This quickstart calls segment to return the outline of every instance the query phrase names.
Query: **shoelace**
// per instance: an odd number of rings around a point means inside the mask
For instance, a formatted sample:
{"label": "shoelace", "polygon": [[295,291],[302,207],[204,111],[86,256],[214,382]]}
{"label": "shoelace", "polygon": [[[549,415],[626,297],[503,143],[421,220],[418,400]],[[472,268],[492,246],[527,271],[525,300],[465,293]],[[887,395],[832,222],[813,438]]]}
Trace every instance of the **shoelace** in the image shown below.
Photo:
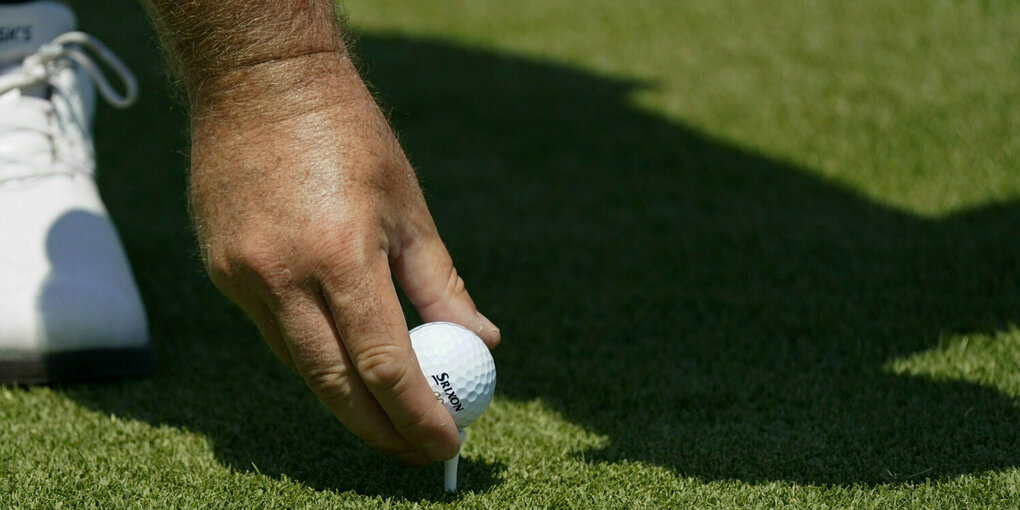
{"label": "shoelace", "polygon": [[[72,62],[78,65],[87,75],[105,101],[116,108],[126,108],[136,101],[138,93],[137,81],[125,64],[109,49],[94,37],[82,32],[73,31],[62,34],[50,42],[41,46],[36,52],[24,58],[21,63],[0,75],[0,95],[15,89],[25,89],[42,85],[54,85],[53,94],[67,96],[69,92],[60,89],[52,79]],[[87,131],[88,120],[75,118],[74,112],[54,109],[50,103],[42,103],[49,115],[55,115],[54,122],[45,129],[17,122],[17,118],[0,120],[0,133],[36,132],[50,139],[52,157],[63,160],[59,155],[64,153],[72,139],[83,142],[82,135],[73,131],[65,131],[67,125],[76,125]],[[14,172],[3,172],[8,164],[18,165],[28,153],[22,152],[21,156],[14,154],[0,154],[0,182],[21,177],[69,173],[85,170],[78,165],[55,165],[47,169],[38,168],[27,171],[17,171],[18,166],[7,167]],[[110,68],[123,85],[125,92],[121,94],[117,92],[86,50],[96,56]],[[87,143],[83,149],[91,153],[91,143]]]}
{"label": "shoelace", "polygon": [[[125,108],[134,103],[137,98],[138,90],[137,80],[124,63],[108,48],[97,39],[83,32],[73,31],[62,34],[49,43],[43,45],[33,54],[25,57],[19,70],[0,77],[0,95],[16,88],[23,88],[47,82],[52,73],[57,69],[56,63],[65,58],[73,60],[87,72],[103,98],[114,107]],[[112,86],[86,52],[79,50],[78,46],[91,51],[113,70],[125,87],[125,92],[122,96]]]}

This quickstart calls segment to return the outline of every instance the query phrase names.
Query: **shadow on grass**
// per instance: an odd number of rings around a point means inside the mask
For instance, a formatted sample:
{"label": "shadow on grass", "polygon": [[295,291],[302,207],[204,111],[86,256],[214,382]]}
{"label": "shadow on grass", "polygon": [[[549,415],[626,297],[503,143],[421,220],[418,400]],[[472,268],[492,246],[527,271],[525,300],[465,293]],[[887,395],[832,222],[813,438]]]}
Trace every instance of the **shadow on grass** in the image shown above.
{"label": "shadow on grass", "polygon": [[897,376],[883,368],[890,360],[934,347],[946,334],[1001,331],[1020,319],[1020,247],[1012,240],[1020,224],[1020,207],[1011,203],[932,220],[898,212],[814,178],[805,169],[733,146],[635,109],[627,99],[642,86],[561,67],[417,40],[367,37],[360,44],[372,80],[395,110],[395,121],[412,160],[418,162],[434,214],[476,298],[501,324],[506,342],[497,352],[501,395],[516,399],[542,399],[576,423],[612,438],[610,447],[584,457],[603,461],[634,460],[663,465],[684,474],[708,479],[791,480],[803,483],[882,483],[918,476],[937,477],[1016,466],[1020,458],[1017,403],[996,390],[969,383]]}
{"label": "shadow on grass", "polygon": [[[433,213],[478,303],[502,326],[505,342],[496,352],[502,398],[545,401],[572,422],[611,438],[608,448],[584,456],[597,462],[641,461],[703,479],[782,480],[819,484],[884,483],[916,477],[941,478],[1020,465],[1020,411],[1012,397],[976,384],[893,375],[884,367],[890,360],[934,347],[947,334],[1001,331],[1020,319],[1020,247],[1013,241],[1020,226],[1020,206],[1004,204],[933,220],[899,212],[812,177],[806,170],[721,141],[635,109],[627,100],[641,85],[559,66],[423,40],[366,35],[357,43],[368,75],[389,106],[411,160],[418,166]],[[273,361],[253,330],[207,283],[193,255],[183,206],[184,181],[183,114],[155,92],[163,89],[151,46],[124,56],[143,73],[146,95],[140,106],[127,112],[103,111],[98,125],[103,188],[137,271],[160,348],[161,368],[151,380],[127,384],[69,387],[65,391],[83,404],[111,413],[194,430],[210,438],[218,459],[233,468],[295,479],[312,487],[416,499],[439,497],[432,484],[440,475],[401,468],[368,452],[329,417],[295,378]],[[467,462],[468,485],[482,491],[496,483],[502,467]],[[118,49],[136,46],[140,33],[91,28]]]}

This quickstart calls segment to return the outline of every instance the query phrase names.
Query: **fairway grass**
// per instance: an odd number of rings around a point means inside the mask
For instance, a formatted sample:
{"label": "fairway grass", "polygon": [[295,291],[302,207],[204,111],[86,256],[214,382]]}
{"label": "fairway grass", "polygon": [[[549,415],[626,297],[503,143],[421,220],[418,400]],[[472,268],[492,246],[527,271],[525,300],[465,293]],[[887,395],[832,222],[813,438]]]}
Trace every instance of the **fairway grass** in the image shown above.
{"label": "fairway grass", "polygon": [[1020,3],[1002,1],[691,1],[473,2],[346,1],[361,67],[384,105],[420,178],[437,224],[479,308],[503,329],[503,342],[494,353],[499,383],[490,409],[469,431],[461,462],[460,493],[443,495],[441,466],[410,469],[370,452],[348,433],[270,353],[246,319],[214,291],[196,259],[184,207],[186,115],[166,91],[151,31],[134,2],[118,0],[78,6],[83,29],[100,37],[138,72],[144,93],[138,106],[123,112],[101,109],[97,123],[100,184],[135,268],[158,344],[159,366],[154,377],[133,381],[47,387],[0,386],[0,508],[1016,508],[1020,503],[1020,124]]}

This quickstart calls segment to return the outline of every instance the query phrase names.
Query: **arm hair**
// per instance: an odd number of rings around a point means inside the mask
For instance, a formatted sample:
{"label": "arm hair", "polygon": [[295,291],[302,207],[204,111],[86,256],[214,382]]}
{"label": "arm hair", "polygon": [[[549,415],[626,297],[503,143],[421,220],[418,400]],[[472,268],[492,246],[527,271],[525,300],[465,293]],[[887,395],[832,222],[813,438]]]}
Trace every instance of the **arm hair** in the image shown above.
{"label": "arm hair", "polygon": [[212,89],[219,93],[230,88],[238,72],[267,63],[321,54],[347,55],[334,3],[330,0],[140,0],[157,28],[171,74],[182,84],[192,106]]}

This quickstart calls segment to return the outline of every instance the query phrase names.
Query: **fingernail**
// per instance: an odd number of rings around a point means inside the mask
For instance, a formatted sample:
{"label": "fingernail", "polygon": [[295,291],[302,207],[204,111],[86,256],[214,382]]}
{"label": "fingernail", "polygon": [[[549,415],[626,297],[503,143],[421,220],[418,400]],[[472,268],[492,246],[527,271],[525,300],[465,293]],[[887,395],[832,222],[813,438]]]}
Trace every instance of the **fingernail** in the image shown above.
{"label": "fingernail", "polygon": [[475,332],[478,336],[482,338],[490,349],[493,349],[499,343],[501,334],[499,329],[487,318],[481,313],[477,311],[477,324]]}
{"label": "fingernail", "polygon": [[480,333],[486,331],[499,332],[499,328],[494,325],[491,321],[480,312],[477,312],[478,324],[478,330],[475,332]]}
{"label": "fingernail", "polygon": [[452,458],[459,452],[459,447],[451,444],[437,441],[434,441],[423,444],[420,449],[430,458],[437,461],[444,461]]}

